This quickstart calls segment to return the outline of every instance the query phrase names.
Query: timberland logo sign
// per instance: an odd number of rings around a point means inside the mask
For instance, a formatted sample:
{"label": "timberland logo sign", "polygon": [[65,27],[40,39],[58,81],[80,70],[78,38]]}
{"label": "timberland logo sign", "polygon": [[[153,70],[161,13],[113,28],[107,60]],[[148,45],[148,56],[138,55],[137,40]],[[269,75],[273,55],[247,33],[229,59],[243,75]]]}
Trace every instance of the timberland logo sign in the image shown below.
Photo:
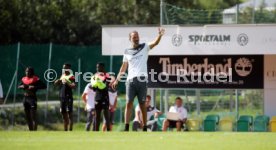
{"label": "timberland logo sign", "polygon": [[[148,73],[149,81],[148,86],[151,88],[178,88],[182,87],[187,88],[221,88],[225,89],[229,88],[234,89],[263,89],[264,71],[264,61],[263,55],[190,55],[192,56],[182,55],[173,56],[167,55],[163,55],[161,56],[150,56],[148,63]],[[271,75],[272,73],[268,74]]]}
{"label": "timberland logo sign", "polygon": [[209,34],[211,35],[205,34],[207,35],[190,35],[188,36],[189,42],[193,44],[194,45],[209,44],[213,44],[226,45],[226,44],[230,43],[231,39],[231,36],[229,35],[219,35]]}
{"label": "timberland logo sign", "polygon": [[[215,74],[218,74],[222,72],[228,75],[229,75],[229,69],[232,68],[232,59],[230,58],[224,59],[225,63],[219,63],[215,64],[209,63],[209,59],[208,58],[204,58],[202,63],[196,64],[197,63],[190,64],[188,60],[188,58],[183,58],[183,63],[175,63],[174,65],[169,57],[164,57],[166,58],[160,58],[159,63],[162,67],[162,73],[164,74],[176,76],[180,73],[177,71],[183,71],[184,69],[185,75],[197,75],[198,72],[209,72],[213,71],[210,69],[215,69],[213,70]],[[237,59],[234,65],[235,70],[238,76],[245,77],[248,76],[251,72],[253,67],[252,63],[253,59],[252,61],[245,57],[240,57],[242,58]]]}
{"label": "timberland logo sign", "polygon": [[253,67],[252,62],[247,58],[243,57],[243,58],[238,59],[235,64],[235,70],[238,75],[244,77],[248,76],[251,72]]}

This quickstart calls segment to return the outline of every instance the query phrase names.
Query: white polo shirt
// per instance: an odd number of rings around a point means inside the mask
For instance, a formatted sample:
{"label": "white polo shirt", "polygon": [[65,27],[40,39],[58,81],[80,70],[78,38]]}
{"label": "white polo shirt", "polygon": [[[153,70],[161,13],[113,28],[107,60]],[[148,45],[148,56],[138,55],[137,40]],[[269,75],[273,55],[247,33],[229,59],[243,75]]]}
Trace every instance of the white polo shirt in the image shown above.
{"label": "white polo shirt", "polygon": [[182,120],[186,118],[187,118],[187,111],[183,106],[179,107],[178,108],[175,104],[174,106],[171,106],[169,110],[169,112],[178,113],[180,118],[178,118]]}
{"label": "white polo shirt", "polygon": [[[155,107],[150,106],[150,107],[147,108],[147,121],[149,121],[152,116],[157,112],[161,112]],[[142,120],[142,116],[139,104],[138,104],[135,109],[135,112],[140,112],[140,117],[139,115],[141,122]],[[139,121],[138,115],[137,117],[135,114],[135,117],[133,121]]]}
{"label": "white polo shirt", "polygon": [[123,57],[123,62],[128,62],[128,75],[127,80],[128,80],[132,79],[136,77],[143,76],[147,77],[148,76],[147,67],[148,53],[150,49],[149,45],[145,43],[141,43],[143,44],[139,44],[139,45],[136,49],[132,48],[129,48],[125,50]]}
{"label": "white polo shirt", "polygon": [[91,83],[88,83],[85,88],[83,93],[84,93],[88,94],[86,96],[87,103],[86,104],[86,109],[89,110],[94,109],[95,107],[95,100],[94,102],[95,96],[95,92],[91,89],[88,87],[91,86]]}

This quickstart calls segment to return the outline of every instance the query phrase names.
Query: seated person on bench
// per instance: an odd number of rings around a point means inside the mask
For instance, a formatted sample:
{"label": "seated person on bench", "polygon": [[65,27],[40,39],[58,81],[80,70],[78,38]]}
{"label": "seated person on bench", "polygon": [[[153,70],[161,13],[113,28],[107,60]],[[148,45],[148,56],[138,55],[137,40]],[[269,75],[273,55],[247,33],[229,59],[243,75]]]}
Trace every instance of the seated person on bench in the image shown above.
{"label": "seated person on bench", "polygon": [[181,131],[181,129],[186,122],[187,118],[187,110],[182,106],[183,104],[183,100],[179,97],[178,96],[175,100],[175,105],[170,107],[169,112],[167,114],[167,118],[164,120],[162,129],[163,131],[167,131],[167,128],[175,128],[178,130],[176,131]]}
{"label": "seated person on bench", "polygon": [[[151,96],[148,95],[147,94],[145,103],[147,111],[147,128],[148,128],[152,131],[157,131],[157,119],[160,114],[162,114],[156,107],[152,107],[150,104],[151,100]],[[133,131],[137,131],[140,127],[141,130],[143,126],[142,120],[142,116],[141,111],[139,105],[137,105],[135,109],[135,119],[133,121]]]}

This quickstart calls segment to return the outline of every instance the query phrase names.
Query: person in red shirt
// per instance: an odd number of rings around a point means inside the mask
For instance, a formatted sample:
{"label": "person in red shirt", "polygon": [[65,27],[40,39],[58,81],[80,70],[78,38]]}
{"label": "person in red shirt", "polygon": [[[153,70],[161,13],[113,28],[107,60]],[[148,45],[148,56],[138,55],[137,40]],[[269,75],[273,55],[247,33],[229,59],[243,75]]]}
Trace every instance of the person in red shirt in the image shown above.
{"label": "person in red shirt", "polygon": [[46,88],[46,85],[40,80],[38,76],[35,75],[34,70],[32,67],[27,67],[25,71],[26,76],[21,79],[21,82],[19,86],[18,87],[19,89],[23,89],[24,91],[24,95],[23,104],[26,117],[26,122],[27,120],[29,130],[32,131],[36,131],[37,129],[37,121],[36,117],[37,105],[37,98],[36,94],[37,90]]}

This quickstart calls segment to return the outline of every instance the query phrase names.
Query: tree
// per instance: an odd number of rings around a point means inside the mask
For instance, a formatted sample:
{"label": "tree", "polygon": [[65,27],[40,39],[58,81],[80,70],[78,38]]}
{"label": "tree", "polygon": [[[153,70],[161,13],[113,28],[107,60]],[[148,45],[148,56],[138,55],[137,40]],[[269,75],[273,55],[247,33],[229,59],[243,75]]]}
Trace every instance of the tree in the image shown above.
{"label": "tree", "polygon": [[[28,43],[47,43],[51,42],[59,44],[89,45],[100,44],[101,42],[101,25],[132,25],[159,24],[160,20],[160,0],[118,0],[114,1],[110,0],[0,0],[0,44],[7,44],[19,42]],[[191,9],[221,9],[236,5],[236,0],[181,0],[164,0],[165,2],[180,8]],[[175,11],[176,17],[172,23],[179,24],[204,24],[217,23],[221,22],[221,16],[218,11],[209,11],[196,15],[188,11],[182,12]],[[194,21],[189,18],[191,17],[199,18],[202,17],[207,17],[206,22],[199,19]],[[268,15],[265,20],[275,20],[275,13],[272,15]],[[268,12],[262,11],[262,14],[266,16]],[[256,13],[256,17],[260,16]],[[180,21],[181,19],[185,21]]]}

